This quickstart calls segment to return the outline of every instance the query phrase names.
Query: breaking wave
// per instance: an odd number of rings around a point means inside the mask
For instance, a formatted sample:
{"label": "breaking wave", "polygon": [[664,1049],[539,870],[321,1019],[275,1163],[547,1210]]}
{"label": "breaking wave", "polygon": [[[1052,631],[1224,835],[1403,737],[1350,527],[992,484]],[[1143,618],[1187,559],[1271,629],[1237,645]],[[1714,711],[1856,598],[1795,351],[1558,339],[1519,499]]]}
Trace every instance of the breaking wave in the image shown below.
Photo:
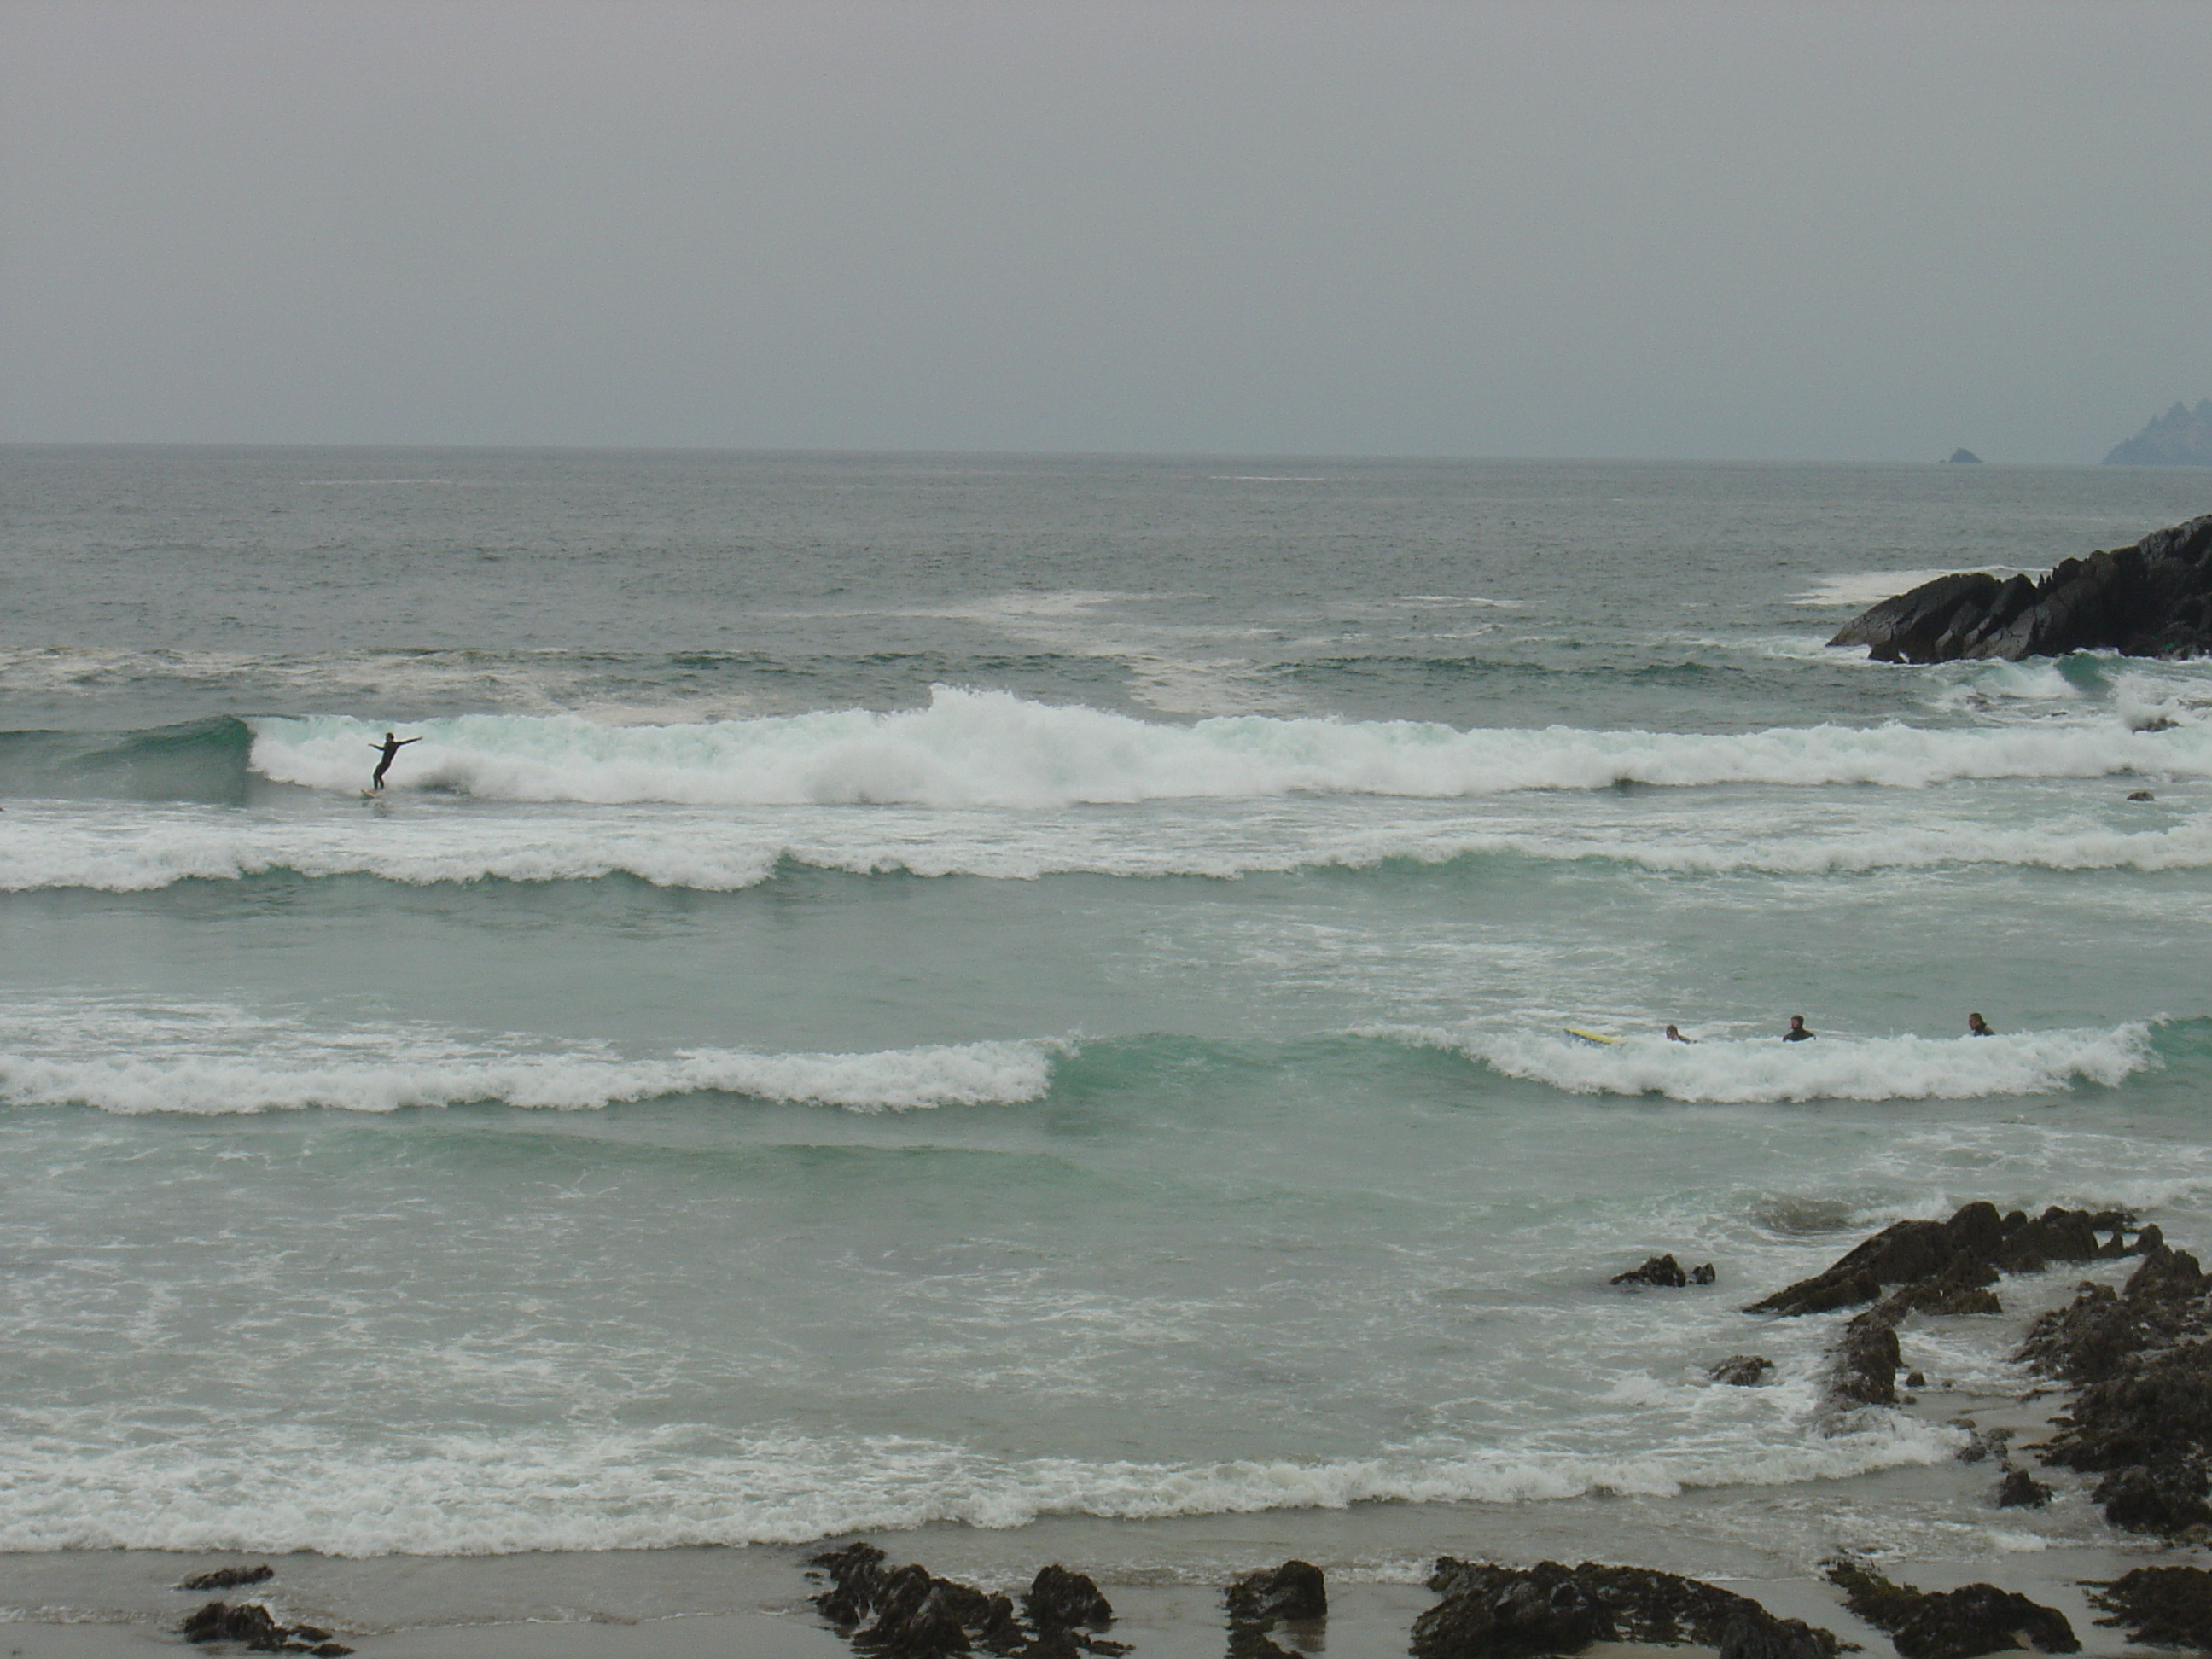
{"label": "breaking wave", "polygon": [[627,1059],[599,1048],[512,1054],[451,1052],[426,1059],[346,1056],[333,1042],[319,1053],[280,1041],[259,1045],[267,1057],[201,1049],[174,1059],[0,1053],[0,1102],[14,1105],[84,1104],[121,1115],[166,1112],[215,1115],[314,1108],[371,1112],[488,1103],[531,1109],[581,1110],[661,1097],[716,1093],[868,1112],[1035,1101],[1048,1092],[1055,1059],[1075,1052],[1073,1044],[1052,1041],[992,1042],[856,1054],[769,1054],[702,1048],[662,1059]]}
{"label": "breaking wave", "polygon": [[1745,1103],[1823,1100],[1958,1099],[2055,1093],[2082,1082],[2114,1087],[2136,1073],[2162,1066],[2146,1024],[2133,1022],[2105,1030],[2057,1030],[1975,1038],[1826,1036],[1808,1043],[1785,1044],[1772,1036],[1697,1041],[1686,1045],[1642,1035],[1601,1045],[1561,1035],[1468,1033],[1420,1027],[1376,1026],[1358,1034],[1461,1053],[1493,1072],[1583,1095],[1656,1096],[1688,1103]]}
{"label": "breaking wave", "polygon": [[[938,688],[927,709],[886,714],[860,709],[672,726],[605,726],[574,716],[460,716],[410,726],[424,740],[392,769],[395,787],[507,800],[744,805],[880,804],[1029,808],[1159,799],[1317,793],[1454,798],[1534,789],[1589,789],[1629,783],[1677,787],[1729,784],[1926,786],[1959,779],[2091,777],[2136,771],[2212,776],[2212,731],[2195,724],[2158,732],[2131,732],[2112,720],[1990,729],[1816,726],[1734,734],[1455,727],[1434,723],[1234,716],[1167,726],[1083,707],[1040,704],[1007,693]],[[376,729],[355,719],[256,720],[251,764],[276,782],[354,793],[364,786]]]}

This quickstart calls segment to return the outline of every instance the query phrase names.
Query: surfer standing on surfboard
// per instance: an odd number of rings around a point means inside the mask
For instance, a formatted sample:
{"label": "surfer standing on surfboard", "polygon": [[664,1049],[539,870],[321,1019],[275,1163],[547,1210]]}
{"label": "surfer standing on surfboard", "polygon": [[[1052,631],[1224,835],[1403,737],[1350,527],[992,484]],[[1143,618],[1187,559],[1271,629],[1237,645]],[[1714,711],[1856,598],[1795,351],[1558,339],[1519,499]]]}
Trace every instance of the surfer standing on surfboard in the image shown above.
{"label": "surfer standing on surfboard", "polygon": [[398,739],[393,732],[388,731],[381,744],[371,744],[370,747],[380,750],[381,757],[374,772],[371,785],[372,793],[383,789],[385,777],[399,748],[421,741],[420,738]]}

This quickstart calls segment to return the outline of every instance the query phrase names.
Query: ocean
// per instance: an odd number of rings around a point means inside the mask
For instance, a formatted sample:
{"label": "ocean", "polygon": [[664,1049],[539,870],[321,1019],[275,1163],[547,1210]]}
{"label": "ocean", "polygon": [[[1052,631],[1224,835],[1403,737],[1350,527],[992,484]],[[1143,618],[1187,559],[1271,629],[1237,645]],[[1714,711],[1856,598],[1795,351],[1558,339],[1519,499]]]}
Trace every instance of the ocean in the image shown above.
{"label": "ocean", "polygon": [[[1417,1579],[1432,1557],[1565,1538],[1680,1571],[1801,1570],[1839,1547],[1997,1556],[2112,1536],[2086,1502],[1997,1512],[1948,1477],[1963,1435],[1928,1413],[1823,1413],[1817,1370],[1835,1322],[1740,1311],[1891,1219],[1993,1202],[2134,1206],[2185,1249],[2212,1247],[2212,665],[2112,659],[1897,667],[1822,644],[1857,609],[1940,570],[2040,568],[2207,509],[2189,471],[409,450],[21,447],[0,451],[0,1552],[302,1550],[348,1558],[802,1545],[864,1534],[938,1568],[1062,1556],[1104,1578],[1216,1575],[1279,1546],[1352,1578]],[[1964,1392],[2017,1390],[2015,1320],[1905,1330],[1906,1364]],[[1607,1281],[1656,1252],[1717,1267],[1711,1288],[1638,1291]],[[1705,1368],[1742,1352],[1777,1362],[1768,1387],[1716,1388]],[[365,795],[384,732],[417,739]]]}

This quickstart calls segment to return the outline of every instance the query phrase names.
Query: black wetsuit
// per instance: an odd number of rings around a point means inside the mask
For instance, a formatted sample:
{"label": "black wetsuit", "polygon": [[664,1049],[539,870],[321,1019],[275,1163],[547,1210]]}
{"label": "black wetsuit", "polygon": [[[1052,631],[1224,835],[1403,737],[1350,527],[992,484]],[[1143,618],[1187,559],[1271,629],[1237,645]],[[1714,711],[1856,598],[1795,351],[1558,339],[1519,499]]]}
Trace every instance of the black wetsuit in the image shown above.
{"label": "black wetsuit", "polygon": [[382,789],[386,775],[392,763],[398,748],[420,740],[416,738],[401,740],[389,736],[382,744],[371,745],[381,750],[381,757],[373,775],[371,787],[373,791]]}
{"label": "black wetsuit", "polygon": [[1797,1027],[1786,1031],[1781,1039],[1785,1042],[1797,1042],[1813,1039],[1816,1034],[1807,1029]]}

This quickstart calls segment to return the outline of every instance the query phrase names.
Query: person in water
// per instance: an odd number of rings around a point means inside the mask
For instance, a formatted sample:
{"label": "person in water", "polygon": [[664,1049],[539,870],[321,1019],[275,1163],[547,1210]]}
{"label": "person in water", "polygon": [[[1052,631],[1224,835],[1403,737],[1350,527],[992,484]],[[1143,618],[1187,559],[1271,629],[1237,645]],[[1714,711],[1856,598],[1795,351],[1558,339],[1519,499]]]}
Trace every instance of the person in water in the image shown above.
{"label": "person in water", "polygon": [[1814,1039],[1815,1034],[1807,1029],[1802,1014],[1793,1014],[1790,1018],[1789,1028],[1781,1039],[1785,1042],[1799,1042]]}
{"label": "person in water", "polygon": [[373,743],[370,747],[380,750],[381,757],[374,772],[371,787],[372,792],[380,791],[384,786],[385,777],[399,748],[422,740],[418,738],[399,740],[388,730],[381,744]]}
{"label": "person in water", "polygon": [[1975,1036],[1988,1036],[1995,1035],[1979,1012],[1969,1013],[1967,1026],[1969,1034]]}
{"label": "person in water", "polygon": [[1693,1041],[1681,1035],[1674,1024],[1669,1024],[1665,1027],[1664,1038],[1669,1042],[1688,1044]]}

